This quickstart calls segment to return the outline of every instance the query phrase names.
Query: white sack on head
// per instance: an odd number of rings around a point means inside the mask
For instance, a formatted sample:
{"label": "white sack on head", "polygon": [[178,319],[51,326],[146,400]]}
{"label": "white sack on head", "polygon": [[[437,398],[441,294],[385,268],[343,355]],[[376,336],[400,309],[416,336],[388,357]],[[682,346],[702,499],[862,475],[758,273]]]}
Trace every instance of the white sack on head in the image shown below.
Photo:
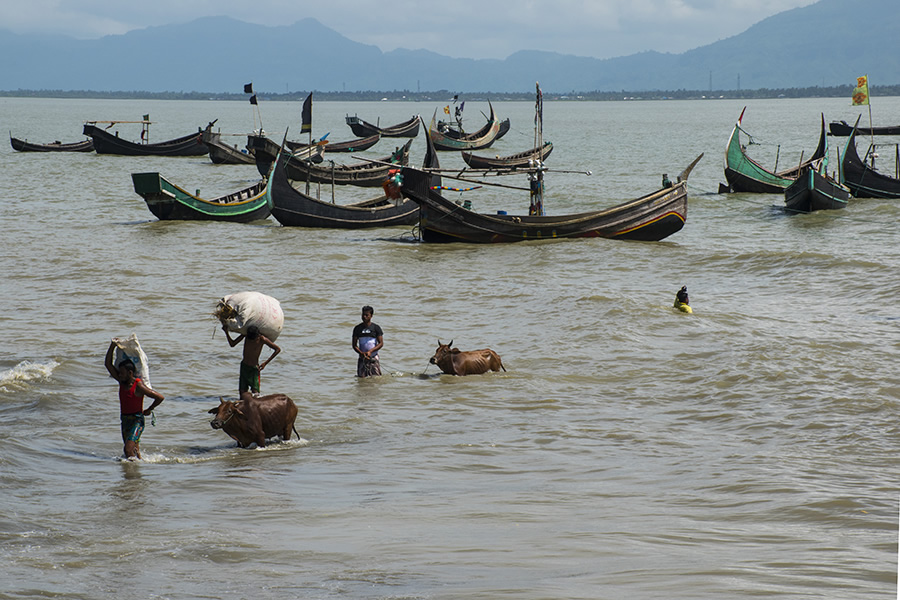
{"label": "white sack on head", "polygon": [[121,338],[117,337],[112,339],[116,346],[114,364],[117,368],[123,360],[130,360],[135,366],[135,375],[142,380],[147,387],[152,387],[149,378],[149,363],[146,355],[143,350],[135,333],[133,333],[126,338]]}
{"label": "white sack on head", "polygon": [[219,300],[216,310],[214,314],[229,331],[245,334],[250,326],[255,325],[264,336],[274,341],[282,331],[284,318],[281,306],[277,299],[258,292],[241,292],[234,294],[228,295]]}

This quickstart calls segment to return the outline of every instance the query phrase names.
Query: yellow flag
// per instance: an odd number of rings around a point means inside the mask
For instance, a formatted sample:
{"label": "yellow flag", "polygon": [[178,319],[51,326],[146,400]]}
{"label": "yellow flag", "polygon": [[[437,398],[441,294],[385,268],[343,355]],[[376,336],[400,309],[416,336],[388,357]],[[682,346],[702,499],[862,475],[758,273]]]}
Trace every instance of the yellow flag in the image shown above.
{"label": "yellow flag", "polygon": [[869,92],[868,88],[867,75],[857,78],[857,85],[854,89],[852,97],[852,106],[865,105],[869,105]]}
{"label": "yellow flag", "polygon": [[444,112],[449,115],[450,114],[450,110],[449,105],[444,107]]}

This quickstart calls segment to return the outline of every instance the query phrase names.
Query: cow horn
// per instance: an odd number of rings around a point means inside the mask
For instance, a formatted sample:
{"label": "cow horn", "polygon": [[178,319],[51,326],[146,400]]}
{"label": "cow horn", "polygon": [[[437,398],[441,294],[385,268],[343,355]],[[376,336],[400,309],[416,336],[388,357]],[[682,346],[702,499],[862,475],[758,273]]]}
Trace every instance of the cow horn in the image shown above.
{"label": "cow horn", "polygon": [[437,342],[438,342],[438,346],[441,346],[442,345],[440,339],[438,339]]}
{"label": "cow horn", "polygon": [[452,338],[448,344],[449,347],[452,347],[453,345],[453,341]]}

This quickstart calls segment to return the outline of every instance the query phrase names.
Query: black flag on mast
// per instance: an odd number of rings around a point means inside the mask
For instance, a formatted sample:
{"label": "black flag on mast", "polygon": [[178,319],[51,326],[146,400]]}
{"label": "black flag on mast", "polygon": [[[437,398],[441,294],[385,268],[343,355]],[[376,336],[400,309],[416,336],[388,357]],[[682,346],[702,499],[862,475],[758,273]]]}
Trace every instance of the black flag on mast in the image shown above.
{"label": "black flag on mast", "polygon": [[244,93],[246,93],[253,94],[253,90],[252,81],[251,83],[245,84],[244,87]]}
{"label": "black flag on mast", "polygon": [[311,132],[312,126],[312,94],[311,92],[302,105],[302,121],[301,132]]}
{"label": "black flag on mast", "polygon": [[258,105],[257,98],[258,97],[254,94],[255,95],[251,96],[249,100],[252,105]]}

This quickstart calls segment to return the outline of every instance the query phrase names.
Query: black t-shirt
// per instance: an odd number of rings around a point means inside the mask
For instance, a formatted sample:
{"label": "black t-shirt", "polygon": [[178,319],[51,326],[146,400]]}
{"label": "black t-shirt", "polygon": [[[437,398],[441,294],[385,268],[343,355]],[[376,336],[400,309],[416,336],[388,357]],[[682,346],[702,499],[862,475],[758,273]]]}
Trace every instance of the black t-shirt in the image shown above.
{"label": "black t-shirt", "polygon": [[359,324],[353,328],[353,338],[358,340],[358,346],[361,351],[366,352],[377,344],[377,338],[383,336],[383,332],[380,326],[371,321],[367,327],[364,322]]}

